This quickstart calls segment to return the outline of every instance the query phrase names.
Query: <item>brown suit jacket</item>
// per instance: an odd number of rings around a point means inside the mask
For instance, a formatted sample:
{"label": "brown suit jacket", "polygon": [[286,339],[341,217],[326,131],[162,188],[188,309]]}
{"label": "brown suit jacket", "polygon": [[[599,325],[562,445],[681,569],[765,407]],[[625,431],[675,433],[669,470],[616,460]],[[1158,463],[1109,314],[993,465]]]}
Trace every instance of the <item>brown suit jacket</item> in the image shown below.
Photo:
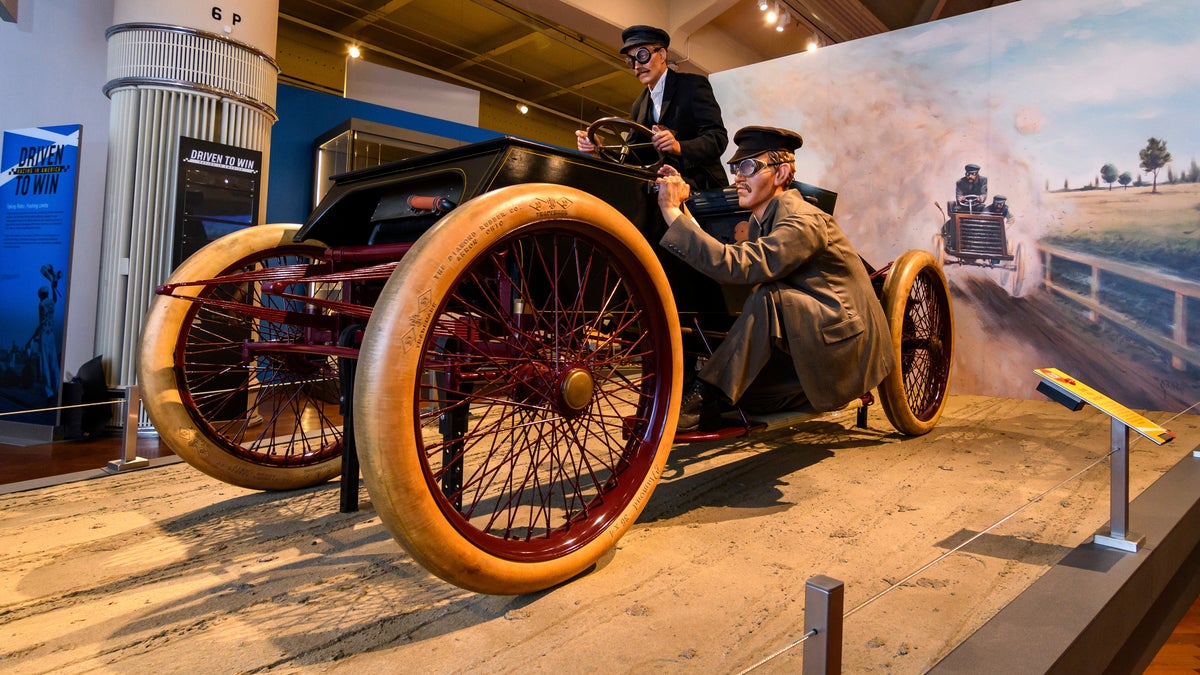
{"label": "brown suit jacket", "polygon": [[[751,224],[750,240],[725,245],[703,231],[693,219],[683,215],[670,225],[660,244],[701,272],[724,284],[769,284],[774,288],[775,318],[755,326],[753,330],[780,331],[787,342],[797,376],[812,406],[819,411],[836,409],[878,385],[896,365],[885,313],[873,290],[865,266],[832,217],[807,202],[796,190],[787,190],[768,205],[761,224]],[[750,382],[714,382],[736,401]],[[722,364],[714,364],[718,373]]]}

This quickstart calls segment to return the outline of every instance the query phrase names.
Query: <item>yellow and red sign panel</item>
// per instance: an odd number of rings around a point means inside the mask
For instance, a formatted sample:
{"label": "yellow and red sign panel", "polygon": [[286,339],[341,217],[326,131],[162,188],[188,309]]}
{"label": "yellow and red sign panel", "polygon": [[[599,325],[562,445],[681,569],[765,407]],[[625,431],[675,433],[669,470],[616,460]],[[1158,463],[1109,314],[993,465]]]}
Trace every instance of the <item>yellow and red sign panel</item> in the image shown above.
{"label": "yellow and red sign panel", "polygon": [[1120,421],[1130,428],[1157,444],[1162,445],[1174,439],[1175,434],[1066,374],[1055,368],[1040,368],[1033,371],[1048,385],[1064,393],[1068,396],[1079,399]]}

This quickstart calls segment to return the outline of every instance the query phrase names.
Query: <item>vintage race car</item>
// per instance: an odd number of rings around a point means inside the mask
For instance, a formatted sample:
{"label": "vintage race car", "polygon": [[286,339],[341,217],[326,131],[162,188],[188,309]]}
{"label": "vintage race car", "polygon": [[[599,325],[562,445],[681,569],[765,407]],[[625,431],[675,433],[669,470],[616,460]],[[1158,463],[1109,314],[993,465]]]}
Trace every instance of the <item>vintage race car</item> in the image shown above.
{"label": "vintage race car", "polygon": [[[341,473],[344,457],[358,457],[369,496],[383,523],[418,562],[448,581],[483,593],[516,594],[547,588],[587,570],[633,524],[653,492],[674,442],[712,439],[762,428],[759,420],[735,416],[728,429],[675,435],[686,363],[715,345],[740,308],[737,289],[722,288],[657,247],[664,227],[652,189],[656,162],[635,139],[645,128],[624,120],[602,120],[590,129],[602,152],[599,158],[512,138],[501,138],[342,175],[305,224],[248,227],[215,241],[186,260],[159,289],[142,334],[138,372],[146,410],[164,442],[191,465],[223,481],[255,489],[294,489],[327,481]],[[923,434],[935,425],[944,405],[952,359],[953,329],[948,286],[938,264],[928,252],[910,250],[872,276],[889,320],[898,367],[878,389],[886,415],[901,434]],[[731,189],[696,194],[692,209],[710,232],[729,241],[744,216]],[[866,406],[872,393],[847,404]],[[832,194],[810,189],[820,203]]]}
{"label": "vintage race car", "polygon": [[1017,242],[1014,249],[1010,244],[1007,232],[1008,220],[1005,216],[986,209],[976,195],[966,195],[963,206],[956,209],[953,202],[947,202],[947,211],[943,213],[944,222],[941,232],[933,236],[933,249],[940,265],[948,266],[957,265],[979,267],[994,272],[996,282],[1014,296],[1019,294],[1024,280],[1025,272],[1024,248],[1021,242]]}

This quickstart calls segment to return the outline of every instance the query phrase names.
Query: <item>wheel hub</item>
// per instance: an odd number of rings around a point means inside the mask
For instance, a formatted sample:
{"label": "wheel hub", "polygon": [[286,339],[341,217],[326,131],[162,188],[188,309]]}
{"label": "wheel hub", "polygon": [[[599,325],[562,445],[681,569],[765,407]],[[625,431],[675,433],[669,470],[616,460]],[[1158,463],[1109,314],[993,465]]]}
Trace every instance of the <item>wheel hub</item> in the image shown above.
{"label": "wheel hub", "polygon": [[561,377],[559,388],[559,402],[563,408],[565,413],[569,415],[576,415],[585,410],[592,400],[594,385],[593,377],[585,368],[575,367],[570,369]]}

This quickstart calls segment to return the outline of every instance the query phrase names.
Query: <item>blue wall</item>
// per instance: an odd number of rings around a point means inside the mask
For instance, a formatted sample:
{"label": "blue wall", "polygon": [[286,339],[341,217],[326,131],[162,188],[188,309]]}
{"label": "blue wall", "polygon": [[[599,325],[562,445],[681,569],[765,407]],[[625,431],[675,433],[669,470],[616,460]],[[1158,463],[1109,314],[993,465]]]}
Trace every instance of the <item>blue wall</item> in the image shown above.
{"label": "blue wall", "polygon": [[496,132],[367,103],[285,85],[279,85],[277,99],[279,120],[272,129],[271,152],[266,219],[268,223],[293,222],[303,223],[311,211],[314,168],[314,144],[317,137],[352,118],[356,118],[467,142],[477,142],[501,135]]}

